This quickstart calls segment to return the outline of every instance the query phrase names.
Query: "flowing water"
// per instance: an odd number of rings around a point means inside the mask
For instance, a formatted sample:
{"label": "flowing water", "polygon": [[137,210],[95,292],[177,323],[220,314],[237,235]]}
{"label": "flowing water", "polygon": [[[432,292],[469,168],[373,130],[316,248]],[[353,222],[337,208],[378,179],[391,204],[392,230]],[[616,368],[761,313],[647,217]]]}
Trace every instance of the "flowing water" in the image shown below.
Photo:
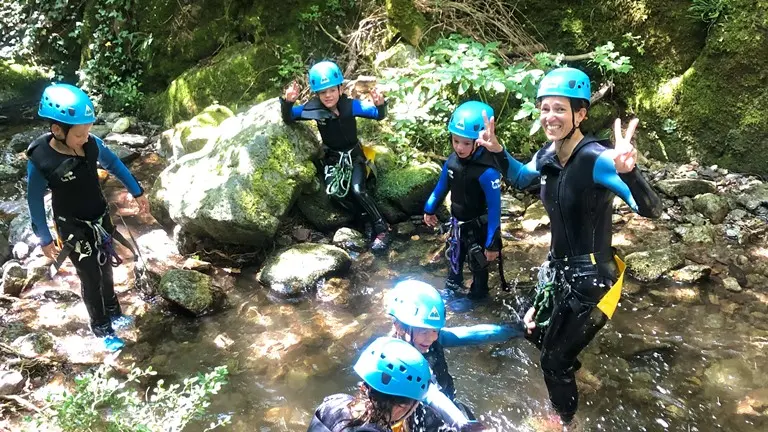
{"label": "flowing water", "polygon": [[[406,264],[402,274],[380,263],[367,283],[352,287],[354,294],[346,304],[338,305],[312,300],[290,303],[273,301],[255,281],[254,271],[244,271],[229,296],[232,307],[220,314],[195,320],[169,316],[138,324],[143,333],[138,339],[155,347],[150,362],[162,370],[184,375],[226,363],[232,373],[230,384],[214,400],[212,411],[232,415],[231,431],[304,431],[322,397],[339,392],[354,393],[358,381],[351,368],[360,349],[375,336],[387,334],[392,322],[384,314],[384,295],[401,278],[420,278],[441,287],[443,270],[432,273]],[[682,304],[653,307],[645,291],[623,299],[620,310],[581,356],[584,366],[578,377],[581,396],[579,415],[584,430],[621,431],[768,431],[767,418],[744,413],[746,396],[750,391],[768,388],[766,345],[768,333],[755,327],[756,318],[737,308],[726,316],[714,294]],[[551,414],[535,348],[522,338],[500,344],[446,349],[449,366],[455,379],[459,399],[471,406],[479,419],[501,431],[534,431],[538,420]],[[497,295],[495,299],[467,312],[448,314],[448,326],[498,322],[510,316],[510,298]],[[655,291],[680,287],[655,286]],[[695,287],[707,292],[711,287]]]}

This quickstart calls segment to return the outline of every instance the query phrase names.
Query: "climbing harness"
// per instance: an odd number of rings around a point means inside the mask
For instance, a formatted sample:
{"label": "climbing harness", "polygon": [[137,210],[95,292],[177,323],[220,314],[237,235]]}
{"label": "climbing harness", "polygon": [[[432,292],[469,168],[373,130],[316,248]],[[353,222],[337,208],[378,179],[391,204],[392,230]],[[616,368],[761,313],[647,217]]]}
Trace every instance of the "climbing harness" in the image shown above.
{"label": "climbing harness", "polygon": [[534,318],[537,327],[545,327],[549,325],[551,319],[551,315],[554,308],[554,287],[556,275],[556,269],[552,267],[550,261],[546,261],[540,266],[537,280],[536,293],[532,307],[536,310]]}
{"label": "climbing harness", "polygon": [[325,181],[327,185],[326,192],[328,195],[335,196],[339,198],[343,198],[348,194],[351,182],[353,168],[352,163],[351,150],[344,152],[338,152],[340,156],[338,163],[335,165],[326,165],[324,171]]}
{"label": "climbing harness", "polygon": [[597,306],[610,320],[614,313],[620,299],[622,290],[624,276],[626,268],[626,264],[624,262],[618,255],[614,255],[614,260],[618,266],[619,276],[617,280],[611,288],[601,299]]}

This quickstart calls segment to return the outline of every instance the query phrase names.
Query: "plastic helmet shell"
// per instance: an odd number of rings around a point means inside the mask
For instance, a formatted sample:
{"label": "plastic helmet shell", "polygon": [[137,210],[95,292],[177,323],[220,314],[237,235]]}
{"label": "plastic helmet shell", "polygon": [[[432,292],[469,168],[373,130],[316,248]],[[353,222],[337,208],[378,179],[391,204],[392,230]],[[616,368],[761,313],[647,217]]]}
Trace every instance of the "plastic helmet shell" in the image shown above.
{"label": "plastic helmet shell", "polygon": [[590,79],[583,71],[573,68],[564,67],[553,70],[546,74],[540,83],[537,94],[537,99],[549,96],[561,96],[569,98],[580,99],[586,100],[589,103],[591,96]]}
{"label": "plastic helmet shell", "polygon": [[341,69],[335,63],[328,61],[323,61],[316,64],[310,69],[308,78],[310,87],[311,90],[316,93],[329,88],[337,86],[342,84],[344,80]]}
{"label": "plastic helmet shell", "polygon": [[96,121],[94,106],[91,100],[83,90],[73,85],[61,83],[54,83],[44,89],[39,105],[38,114],[40,117],[49,119],[64,124],[71,125],[90,124]]}
{"label": "plastic helmet shell", "polygon": [[420,401],[425,399],[431,374],[428,362],[418,350],[405,341],[390,337],[380,337],[365,348],[353,368],[360,378],[372,388],[380,392],[388,395],[404,397]]}
{"label": "plastic helmet shell", "polygon": [[434,329],[439,330],[445,326],[446,314],[444,302],[438,291],[430,284],[415,280],[407,280],[398,283],[390,293],[389,300],[388,313],[402,323],[412,327]]}
{"label": "plastic helmet shell", "polygon": [[471,139],[477,139],[482,131],[485,127],[482,112],[486,110],[486,114],[489,119],[494,116],[494,111],[489,105],[478,101],[469,101],[462,104],[454,110],[448,125],[449,132],[458,136]]}

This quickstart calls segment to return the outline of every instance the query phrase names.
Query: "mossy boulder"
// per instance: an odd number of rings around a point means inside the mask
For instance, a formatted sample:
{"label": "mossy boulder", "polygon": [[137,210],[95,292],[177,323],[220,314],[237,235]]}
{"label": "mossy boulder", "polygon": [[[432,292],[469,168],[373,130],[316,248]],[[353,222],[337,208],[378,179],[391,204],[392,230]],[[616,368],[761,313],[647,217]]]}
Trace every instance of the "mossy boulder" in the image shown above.
{"label": "mossy boulder", "polygon": [[262,72],[275,66],[278,62],[273,53],[267,46],[259,44],[239,43],[222,50],[207,63],[189,69],[172,81],[166,90],[148,98],[145,111],[146,116],[167,126],[192,117],[199,113],[212,104],[224,105],[235,111],[277,95],[278,91],[270,80],[270,74]]}
{"label": "mossy boulder", "polygon": [[713,223],[716,224],[722,223],[725,219],[730,209],[729,208],[728,199],[713,193],[706,193],[694,197],[693,202],[693,206],[695,210],[701,213]]}
{"label": "mossy boulder", "polygon": [[390,25],[396,29],[404,39],[414,46],[418,46],[428,26],[425,16],[417,9],[414,0],[386,0],[385,2],[387,15]]}
{"label": "mossy boulder", "polygon": [[209,311],[213,306],[218,296],[214,291],[211,277],[205,274],[193,270],[172,269],[165,273],[160,280],[158,292],[163,298],[181,307],[195,315],[202,315]]}
{"label": "mossy boulder", "polygon": [[186,154],[195,152],[201,150],[210,139],[218,136],[218,126],[226,119],[234,116],[234,113],[227,107],[220,105],[211,105],[195,116],[191,120],[179,123],[172,129],[164,132],[161,136],[159,153],[163,156],[175,160]]}
{"label": "mossy boulder", "polygon": [[350,268],[351,259],[347,252],[335,246],[312,243],[302,243],[277,253],[269,258],[258,276],[260,282],[271,289],[271,291],[282,296],[291,297],[299,296],[308,290],[316,288],[318,283],[324,278],[331,276],[342,276]]}
{"label": "mossy boulder", "polygon": [[716,192],[716,187],[714,183],[709,181],[698,179],[665,179],[656,183],[656,188],[666,195],[673,198],[688,197],[693,197],[702,194]]}
{"label": "mossy boulder", "polygon": [[297,207],[304,217],[316,228],[322,231],[330,231],[346,225],[352,222],[354,218],[352,214],[344,211],[333,203],[325,191],[318,186],[318,187],[302,193],[297,201]]}
{"label": "mossy boulder", "polygon": [[690,150],[705,164],[714,164],[741,172],[768,173],[768,121],[763,108],[768,102],[768,24],[768,1],[733,0],[728,2],[728,8],[724,16],[711,26],[704,50],[683,77],[678,101],[676,115],[681,137]]}
{"label": "mossy boulder", "polygon": [[625,260],[627,267],[628,274],[641,282],[653,282],[665,275],[669,271],[680,267],[684,265],[685,261],[684,255],[679,248],[672,247],[655,250],[638,252],[632,253],[626,256]]}
{"label": "mossy boulder", "polygon": [[711,225],[695,225],[691,226],[679,226],[674,228],[674,233],[680,237],[683,243],[687,245],[700,244],[710,244],[714,242],[716,233]]}
{"label": "mossy boulder", "polygon": [[376,198],[380,201],[385,201],[392,206],[400,210],[407,215],[417,215],[423,213],[424,205],[438,181],[441,169],[439,165],[433,162],[428,162],[421,164],[415,164],[402,168],[393,167],[389,170],[379,174],[378,182],[376,190]]}
{"label": "mossy boulder", "polygon": [[293,205],[301,190],[311,182],[316,172],[311,160],[319,151],[319,145],[314,134],[303,124],[288,126],[281,121],[278,99],[272,99],[234,117],[228,118],[218,127],[219,137],[210,140],[200,151],[186,155],[166,168],[156,181],[150,198],[156,218],[167,223],[169,218],[186,232],[199,237],[207,237],[223,243],[240,244],[262,247],[268,245],[275,234],[281,219]]}
{"label": "mossy boulder", "polygon": [[50,83],[50,75],[36,67],[5,61],[0,61],[0,107],[8,103],[28,99],[38,100],[43,88]]}

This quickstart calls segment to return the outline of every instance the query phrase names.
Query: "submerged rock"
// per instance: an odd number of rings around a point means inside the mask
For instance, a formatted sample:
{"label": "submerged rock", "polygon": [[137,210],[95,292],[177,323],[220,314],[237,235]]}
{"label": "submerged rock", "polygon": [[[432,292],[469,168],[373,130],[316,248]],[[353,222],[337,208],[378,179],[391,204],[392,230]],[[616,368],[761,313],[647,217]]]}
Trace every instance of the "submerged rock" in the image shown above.
{"label": "submerged rock", "polygon": [[333,237],[332,243],[337,246],[345,250],[358,252],[364,250],[367,242],[363,234],[353,229],[344,227],[337,230]]}
{"label": "submerged rock", "polygon": [[211,277],[202,273],[196,271],[176,269],[170,269],[161,278],[158,289],[158,293],[165,299],[173,303],[178,305],[196,315],[201,315],[209,311],[214,305],[217,299],[218,295],[214,290]]}
{"label": "submerged rock", "polygon": [[625,260],[629,275],[643,282],[652,282],[660,278],[669,271],[682,266],[685,262],[684,256],[680,250],[676,248],[671,247],[656,250],[637,252],[627,255]]}
{"label": "submerged rock", "polygon": [[678,282],[687,283],[694,283],[709,277],[712,269],[708,266],[695,264],[686,266],[678,270],[673,271],[671,274],[672,279]]}
{"label": "submerged rock", "polygon": [[333,275],[343,275],[349,268],[351,264],[351,258],[344,250],[335,246],[312,243],[303,243],[272,255],[266,262],[263,269],[258,274],[259,281],[276,293],[282,296],[291,297],[299,296],[306,291],[317,287],[317,283],[323,278]]}

